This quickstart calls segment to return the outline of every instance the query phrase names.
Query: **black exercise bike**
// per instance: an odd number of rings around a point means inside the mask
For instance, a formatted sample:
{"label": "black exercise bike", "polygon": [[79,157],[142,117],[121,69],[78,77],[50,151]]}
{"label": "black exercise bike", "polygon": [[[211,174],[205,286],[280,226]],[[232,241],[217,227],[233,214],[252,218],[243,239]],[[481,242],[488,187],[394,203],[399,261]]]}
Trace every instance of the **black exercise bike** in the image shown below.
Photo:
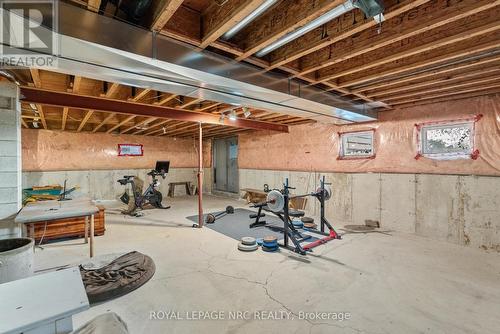
{"label": "black exercise bike", "polygon": [[[134,197],[134,207],[128,212],[132,215],[136,215],[136,209],[144,209],[145,206],[149,204],[156,208],[163,209],[169,209],[171,206],[163,206],[162,201],[163,197],[161,192],[156,189],[160,183],[157,177],[160,176],[164,179],[166,178],[166,174],[168,170],[168,166],[166,169],[160,169],[152,170],[146,174],[152,177],[152,181],[144,192],[145,193],[141,194],[140,189],[137,188],[134,180],[135,176],[124,176],[123,179],[119,179],[118,182],[122,185],[126,185],[130,183]],[[130,203],[130,195],[129,197],[126,191],[120,198],[123,203],[128,204]]]}

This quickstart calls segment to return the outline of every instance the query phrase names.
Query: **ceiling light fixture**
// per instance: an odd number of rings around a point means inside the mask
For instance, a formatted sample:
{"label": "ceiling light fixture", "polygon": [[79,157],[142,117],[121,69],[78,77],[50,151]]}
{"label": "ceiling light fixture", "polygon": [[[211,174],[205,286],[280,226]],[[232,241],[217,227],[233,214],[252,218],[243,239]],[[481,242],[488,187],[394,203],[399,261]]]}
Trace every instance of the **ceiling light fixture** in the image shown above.
{"label": "ceiling light fixture", "polygon": [[226,114],[222,113],[221,114],[219,119],[220,123],[224,123],[225,115]]}
{"label": "ceiling light fixture", "polygon": [[37,110],[37,108],[35,104],[31,103],[29,104],[31,108],[31,109],[36,110]]}
{"label": "ceiling light fixture", "polygon": [[249,118],[251,115],[251,113],[248,107],[243,107],[243,113],[245,118]]}
{"label": "ceiling light fixture", "polygon": [[352,1],[349,0],[305,25],[297,29],[277,40],[273,43],[267,46],[256,53],[256,57],[261,57],[266,55],[271,52],[280,47],[316,28],[336,18],[345,13],[349,12],[355,8]]}
{"label": "ceiling light fixture", "polygon": [[223,38],[227,40],[232,38],[233,37],[242,29],[259,16],[274,4],[278,1],[276,0],[267,0],[251,13],[233,27],[222,36]]}
{"label": "ceiling light fixture", "polygon": [[232,110],[231,111],[229,115],[229,119],[232,121],[233,121],[237,120],[237,116],[235,111],[234,109]]}
{"label": "ceiling light fixture", "polygon": [[162,128],[163,134],[166,134],[166,128],[163,126]]}

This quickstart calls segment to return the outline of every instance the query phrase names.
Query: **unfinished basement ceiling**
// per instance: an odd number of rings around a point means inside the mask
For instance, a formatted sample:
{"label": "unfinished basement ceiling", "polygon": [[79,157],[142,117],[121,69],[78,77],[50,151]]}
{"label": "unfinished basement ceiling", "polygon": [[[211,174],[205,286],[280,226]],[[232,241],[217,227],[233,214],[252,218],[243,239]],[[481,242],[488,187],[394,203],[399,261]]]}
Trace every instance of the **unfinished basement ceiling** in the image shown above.
{"label": "unfinished basement ceiling", "polygon": [[[284,94],[290,93],[291,101],[279,100],[280,109],[268,103],[273,96],[262,90],[253,92],[262,99],[253,109],[269,114],[270,120],[288,121],[292,124],[311,121],[327,122],[323,117],[331,117],[330,122],[365,121],[385,110],[491,94],[500,93],[500,35],[499,31],[500,1],[442,0],[384,1],[383,19],[368,18],[360,9],[347,10],[339,16],[291,40],[262,57],[256,57],[257,52],[344,5],[345,1],[275,1],[229,38],[223,37],[226,33],[268,1],[260,0],[252,1],[164,0],[154,1],[149,11],[138,24],[163,36],[161,40],[188,50],[185,43],[197,48],[183,55],[176,53],[174,57],[186,67],[176,73],[170,67],[170,74],[180,82],[186,78],[184,70],[192,65],[195,69],[191,77],[200,70],[197,60],[220,55],[253,66],[239,78],[258,85],[260,81],[279,88],[285,82],[281,79],[283,75],[294,82]],[[211,111],[220,112],[233,105],[241,117],[243,107],[251,104],[216,93],[205,94],[181,84],[166,86],[154,80],[137,83],[137,72],[126,78],[121,71],[100,71],[66,64],[65,75],[129,87],[129,98],[133,98],[137,92],[147,91],[155,104],[170,96],[179,96],[202,109],[206,106],[218,104]],[[68,6],[70,12],[81,17],[78,24],[69,24],[76,21],[66,17],[65,28],[76,37],[97,36],[92,24],[108,18],[121,26],[129,19],[121,9],[115,13],[114,5],[109,3],[102,15],[95,14],[101,1],[66,1],[81,8],[76,13]],[[139,53],[142,49],[151,54],[150,41],[139,40],[132,34],[123,44]],[[331,92],[330,101],[319,99],[324,108],[313,105],[313,113],[303,113],[302,107],[309,107],[307,98],[318,99],[326,91]],[[345,116],[338,108],[334,116],[330,105],[347,102],[341,107],[358,106],[354,114],[360,116],[357,120],[349,110]],[[104,124],[95,131],[107,130],[124,120],[103,117]],[[269,73],[275,75],[276,82],[264,79],[273,77],[253,76],[255,68],[259,68],[258,75]],[[306,89],[316,89],[318,93],[304,97]],[[199,77],[222,71],[206,69]],[[24,81],[33,83],[33,78],[24,74]],[[158,48],[153,53],[171,54]],[[98,52],[108,52],[107,48],[101,47]],[[112,43],[109,37],[103,37],[106,43]],[[128,124],[143,121],[139,117]],[[90,116],[88,122],[99,121]],[[91,127],[84,124],[82,131]],[[93,60],[98,60],[101,54],[97,54]],[[203,48],[213,53],[205,54]],[[135,27],[136,31],[147,31]]]}
{"label": "unfinished basement ceiling", "polygon": [[[17,79],[23,87],[30,87],[47,91],[77,94],[81,96],[98,97],[106,99],[157,106],[173,109],[213,114],[218,116],[224,114],[229,118],[229,113],[233,111],[238,118],[278,125],[295,125],[314,122],[314,120],[274,113],[257,109],[238,107],[226,104],[147,89],[140,89],[115,83],[68,75],[54,72],[32,69],[30,70],[18,70],[15,74]],[[133,115],[117,112],[110,112],[88,109],[24,102],[22,102],[22,125],[26,128],[32,128],[80,132],[129,134],[153,136],[186,137],[196,136],[199,124],[191,121],[181,121],[159,117]],[[203,124],[205,138],[229,136],[252,129],[229,127],[222,124]],[[245,117],[245,111],[251,113]]]}

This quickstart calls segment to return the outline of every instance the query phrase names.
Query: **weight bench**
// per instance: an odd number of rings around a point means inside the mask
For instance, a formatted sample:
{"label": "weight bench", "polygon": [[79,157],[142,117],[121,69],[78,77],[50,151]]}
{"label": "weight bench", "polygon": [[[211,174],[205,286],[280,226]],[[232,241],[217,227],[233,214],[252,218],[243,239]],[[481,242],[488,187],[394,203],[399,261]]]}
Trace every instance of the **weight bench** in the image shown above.
{"label": "weight bench", "polygon": [[[255,222],[251,223],[249,227],[253,228],[261,226],[266,226],[266,220],[259,220],[267,215],[261,211],[263,210],[269,212],[271,212],[280,218],[289,228],[296,237],[301,241],[311,238],[311,236],[302,234],[293,226],[292,219],[295,218],[300,218],[305,216],[305,212],[300,210],[290,209],[288,211],[288,221],[285,221],[285,214],[283,210],[278,212],[274,212],[270,210],[266,203],[262,203],[251,206],[259,208],[257,214],[251,214],[250,217],[251,219],[255,219]],[[267,226],[270,228],[279,232],[284,232],[284,228]]]}

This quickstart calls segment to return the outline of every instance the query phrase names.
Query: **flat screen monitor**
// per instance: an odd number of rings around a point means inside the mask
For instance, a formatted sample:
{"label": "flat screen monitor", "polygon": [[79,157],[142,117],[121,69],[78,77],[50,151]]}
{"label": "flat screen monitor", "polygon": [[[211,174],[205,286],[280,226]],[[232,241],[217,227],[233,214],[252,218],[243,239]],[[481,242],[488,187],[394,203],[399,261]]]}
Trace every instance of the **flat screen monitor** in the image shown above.
{"label": "flat screen monitor", "polygon": [[169,169],[170,161],[157,161],[156,164],[155,170],[159,173],[164,174],[168,173]]}

